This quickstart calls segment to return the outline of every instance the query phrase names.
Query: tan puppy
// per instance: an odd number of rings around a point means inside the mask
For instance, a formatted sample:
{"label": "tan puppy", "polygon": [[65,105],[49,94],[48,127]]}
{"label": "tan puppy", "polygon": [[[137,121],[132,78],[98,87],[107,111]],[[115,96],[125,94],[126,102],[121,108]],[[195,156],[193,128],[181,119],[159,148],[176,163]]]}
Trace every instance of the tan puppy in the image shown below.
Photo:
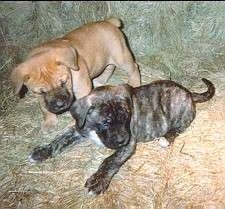
{"label": "tan puppy", "polygon": [[92,79],[98,78],[95,80],[104,84],[114,71],[115,66],[126,70],[128,77],[128,82],[131,86],[135,87],[140,85],[140,74],[137,66],[126,44],[125,38],[119,28],[121,24],[120,20],[116,18],[111,18],[107,20],[87,24],[75,30],[60,38],[54,39],[41,44],[32,50],[26,61],[17,66],[12,72],[11,78],[15,85],[16,92],[20,97],[24,96],[24,86],[38,96],[45,119],[42,125],[42,129],[46,131],[54,127],[57,123],[57,118],[56,114],[66,111],[71,105],[75,97],[80,98],[87,95],[92,90]]}

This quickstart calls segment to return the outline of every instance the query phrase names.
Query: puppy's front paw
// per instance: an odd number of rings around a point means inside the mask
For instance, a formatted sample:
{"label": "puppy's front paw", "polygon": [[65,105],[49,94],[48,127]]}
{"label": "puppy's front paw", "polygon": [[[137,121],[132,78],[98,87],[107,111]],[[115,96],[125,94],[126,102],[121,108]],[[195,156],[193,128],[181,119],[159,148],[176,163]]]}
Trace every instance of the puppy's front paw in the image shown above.
{"label": "puppy's front paw", "polygon": [[55,118],[53,118],[43,121],[41,126],[41,130],[44,132],[49,132],[49,131],[54,129],[54,127],[55,129],[58,122],[58,120],[56,116]]}
{"label": "puppy's front paw", "polygon": [[158,142],[161,147],[164,148],[168,147],[170,144],[166,138],[164,137],[160,137],[159,139],[158,137]]}
{"label": "puppy's front paw", "polygon": [[52,148],[48,145],[46,146],[42,146],[34,148],[34,149],[28,157],[29,162],[34,163],[42,162],[43,161],[51,157],[52,157]]}
{"label": "puppy's front paw", "polygon": [[96,195],[94,196],[101,194],[99,193],[104,193],[108,187],[110,183],[110,178],[107,177],[107,174],[103,174],[102,172],[97,172],[94,174],[89,178],[88,179],[85,184],[85,187],[89,189],[88,190],[89,194]]}

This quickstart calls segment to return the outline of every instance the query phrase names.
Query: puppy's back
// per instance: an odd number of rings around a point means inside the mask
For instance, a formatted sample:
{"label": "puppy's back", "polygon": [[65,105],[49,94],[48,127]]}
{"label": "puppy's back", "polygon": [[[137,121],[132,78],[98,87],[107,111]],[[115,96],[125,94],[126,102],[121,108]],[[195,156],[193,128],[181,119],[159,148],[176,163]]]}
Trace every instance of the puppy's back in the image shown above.
{"label": "puppy's back", "polygon": [[85,24],[78,28],[70,32],[63,37],[67,39],[68,39],[75,43],[77,48],[78,45],[79,47],[80,42],[85,40],[85,41],[85,43],[84,43],[81,43],[83,48],[85,44],[86,43],[88,43],[93,45],[94,44],[98,44],[98,48],[100,47],[99,45],[104,41],[110,42],[115,40],[116,39],[121,38],[121,32],[119,28],[121,26],[121,22],[119,19],[115,18],[111,18],[103,21],[99,21]]}
{"label": "puppy's back", "polygon": [[191,92],[182,86],[172,81],[166,80],[152,82],[152,83],[142,86],[133,89],[136,105],[136,113],[138,117],[137,121],[136,121],[138,129],[137,134],[138,138],[147,141],[159,137],[163,136],[171,130],[175,130],[178,132],[182,132],[185,128],[189,126],[195,116],[195,106],[192,100]]}
{"label": "puppy's back", "polygon": [[114,18],[106,21],[100,21],[92,23],[89,23],[78,28],[67,34],[62,38],[69,40],[71,45],[78,51],[78,54],[85,58],[85,60],[89,68],[96,69],[101,69],[103,65],[111,63],[115,63],[115,60],[120,60],[119,58],[124,57],[120,54],[127,51],[127,47],[126,42],[124,35],[118,27],[120,26],[120,21]]}

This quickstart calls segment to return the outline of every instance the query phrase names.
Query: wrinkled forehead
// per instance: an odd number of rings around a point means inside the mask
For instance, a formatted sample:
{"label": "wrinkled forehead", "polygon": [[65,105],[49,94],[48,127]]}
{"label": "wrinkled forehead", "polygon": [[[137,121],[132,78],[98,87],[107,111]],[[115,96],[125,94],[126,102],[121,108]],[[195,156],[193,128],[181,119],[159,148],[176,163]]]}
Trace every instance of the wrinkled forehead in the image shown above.
{"label": "wrinkled forehead", "polygon": [[50,59],[32,59],[34,60],[30,60],[26,67],[29,68],[30,68],[30,77],[34,78],[32,79],[36,79],[41,80],[44,76],[44,78],[53,79],[59,77],[69,76],[70,74],[66,67],[61,65],[58,65],[58,63]]}
{"label": "wrinkled forehead", "polygon": [[115,105],[112,101],[108,101],[100,104],[98,110],[99,108],[99,111],[100,115],[105,116],[111,115],[110,116],[114,113],[115,109]]}
{"label": "wrinkled forehead", "polygon": [[99,115],[104,117],[109,116],[115,116],[119,114],[117,113],[121,114],[126,113],[130,111],[129,105],[124,101],[119,101],[116,99],[112,99],[107,101],[103,101],[101,102],[96,104],[95,113]]}
{"label": "wrinkled forehead", "polygon": [[106,86],[102,86],[95,88],[87,97],[86,95],[87,103],[90,105],[96,104],[101,105],[115,105],[115,103],[119,103],[128,102],[130,96],[125,87],[121,85],[122,86],[116,86],[104,85]]}

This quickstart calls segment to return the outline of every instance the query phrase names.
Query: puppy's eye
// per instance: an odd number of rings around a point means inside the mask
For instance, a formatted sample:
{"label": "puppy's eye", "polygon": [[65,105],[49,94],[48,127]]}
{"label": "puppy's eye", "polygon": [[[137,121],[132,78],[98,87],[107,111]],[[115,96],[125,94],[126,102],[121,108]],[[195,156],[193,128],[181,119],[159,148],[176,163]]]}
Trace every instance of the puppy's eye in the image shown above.
{"label": "puppy's eye", "polygon": [[46,94],[46,89],[42,88],[40,90],[40,94]]}
{"label": "puppy's eye", "polygon": [[103,125],[105,128],[108,128],[109,124],[106,122],[104,122]]}
{"label": "puppy's eye", "polygon": [[45,88],[41,88],[39,89],[34,90],[32,91],[36,94],[40,94],[41,95],[46,93],[47,92]]}
{"label": "puppy's eye", "polygon": [[100,133],[104,132],[106,129],[103,124],[98,123],[96,124],[95,125],[96,129],[97,127],[97,132]]}
{"label": "puppy's eye", "polygon": [[62,64],[60,61],[56,61],[56,65],[59,66]]}
{"label": "puppy's eye", "polygon": [[91,106],[88,111],[87,114],[91,114],[95,108],[94,106]]}
{"label": "puppy's eye", "polygon": [[103,123],[102,123],[105,128],[108,128],[112,121],[111,118],[107,118],[104,122],[103,120]]}
{"label": "puppy's eye", "polygon": [[64,87],[67,82],[67,80],[60,80],[60,86],[63,87]]}
{"label": "puppy's eye", "polygon": [[105,122],[106,123],[110,124],[112,122],[111,118],[107,118]]}
{"label": "puppy's eye", "polygon": [[96,126],[98,130],[98,132],[103,132],[107,130],[109,126],[109,125],[105,120],[104,122],[96,124]]}

